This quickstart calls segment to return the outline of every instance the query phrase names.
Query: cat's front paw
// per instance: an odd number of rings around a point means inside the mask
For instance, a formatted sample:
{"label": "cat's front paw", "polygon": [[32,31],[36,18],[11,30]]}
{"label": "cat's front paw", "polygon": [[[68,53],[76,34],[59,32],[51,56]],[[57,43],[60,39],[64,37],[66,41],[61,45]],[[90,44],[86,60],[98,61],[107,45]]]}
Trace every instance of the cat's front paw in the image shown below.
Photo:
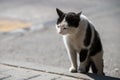
{"label": "cat's front paw", "polygon": [[75,73],[77,72],[77,69],[73,67],[70,67],[69,70],[70,72]]}

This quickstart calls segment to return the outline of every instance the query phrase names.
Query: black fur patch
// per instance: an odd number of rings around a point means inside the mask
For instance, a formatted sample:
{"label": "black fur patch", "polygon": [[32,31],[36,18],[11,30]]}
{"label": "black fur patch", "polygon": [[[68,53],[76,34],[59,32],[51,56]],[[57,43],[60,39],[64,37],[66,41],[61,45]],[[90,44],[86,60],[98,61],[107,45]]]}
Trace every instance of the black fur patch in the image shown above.
{"label": "black fur patch", "polygon": [[91,64],[91,61],[89,61],[86,67],[86,72],[88,72],[90,68]]}
{"label": "black fur patch", "polygon": [[69,27],[78,27],[79,25],[80,20],[80,16],[72,12],[68,12],[70,13],[66,14],[65,20],[67,21]]}
{"label": "black fur patch", "polygon": [[90,49],[90,56],[94,56],[95,55],[102,50],[102,46],[101,41],[99,37],[98,33],[95,29],[94,31],[95,31],[94,35],[94,39],[92,45]]}
{"label": "black fur patch", "polygon": [[91,66],[92,70],[93,73],[97,74],[98,70],[95,64],[93,63],[95,62],[91,62]]}
{"label": "black fur patch", "polygon": [[84,42],[84,44],[86,47],[90,45],[91,39],[92,34],[91,27],[90,23],[88,21],[88,24],[85,37]]}
{"label": "black fur patch", "polygon": [[62,16],[58,18],[57,23],[58,24],[62,22],[65,16],[65,14],[62,15]]}
{"label": "black fur patch", "polygon": [[86,49],[82,49],[80,53],[80,57],[79,55],[80,59],[79,57],[80,61],[81,62],[82,62],[87,58],[88,50]]}

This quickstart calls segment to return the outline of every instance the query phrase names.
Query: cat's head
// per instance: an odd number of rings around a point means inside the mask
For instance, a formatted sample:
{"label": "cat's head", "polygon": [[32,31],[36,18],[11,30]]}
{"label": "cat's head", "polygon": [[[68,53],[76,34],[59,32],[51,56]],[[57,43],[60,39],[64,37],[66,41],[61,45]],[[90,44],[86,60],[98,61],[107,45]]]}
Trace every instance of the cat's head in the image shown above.
{"label": "cat's head", "polygon": [[79,25],[81,12],[80,13],[68,12],[70,13],[65,13],[57,8],[56,9],[58,16],[58,20],[57,21],[56,28],[58,33],[63,35],[68,34],[70,34],[75,33]]}

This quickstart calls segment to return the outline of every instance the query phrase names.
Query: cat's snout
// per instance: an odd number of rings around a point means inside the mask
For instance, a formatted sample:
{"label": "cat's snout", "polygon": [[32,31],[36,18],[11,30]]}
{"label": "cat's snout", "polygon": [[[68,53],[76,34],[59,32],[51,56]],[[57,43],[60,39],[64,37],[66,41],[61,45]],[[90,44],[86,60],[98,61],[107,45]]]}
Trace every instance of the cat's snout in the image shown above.
{"label": "cat's snout", "polygon": [[59,31],[59,34],[62,34],[62,31]]}
{"label": "cat's snout", "polygon": [[62,34],[62,30],[60,28],[58,32],[60,34]]}

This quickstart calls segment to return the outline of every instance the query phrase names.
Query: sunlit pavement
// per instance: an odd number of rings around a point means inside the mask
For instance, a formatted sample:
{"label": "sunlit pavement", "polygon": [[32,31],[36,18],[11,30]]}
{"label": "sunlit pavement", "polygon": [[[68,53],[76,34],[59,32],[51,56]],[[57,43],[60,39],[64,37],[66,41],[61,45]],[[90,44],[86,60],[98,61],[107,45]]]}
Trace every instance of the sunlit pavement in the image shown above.
{"label": "sunlit pavement", "polygon": [[15,21],[11,20],[0,20],[0,32],[8,32],[16,30],[16,29],[27,28],[32,26],[31,23],[24,22],[20,21],[17,21],[13,20]]}

